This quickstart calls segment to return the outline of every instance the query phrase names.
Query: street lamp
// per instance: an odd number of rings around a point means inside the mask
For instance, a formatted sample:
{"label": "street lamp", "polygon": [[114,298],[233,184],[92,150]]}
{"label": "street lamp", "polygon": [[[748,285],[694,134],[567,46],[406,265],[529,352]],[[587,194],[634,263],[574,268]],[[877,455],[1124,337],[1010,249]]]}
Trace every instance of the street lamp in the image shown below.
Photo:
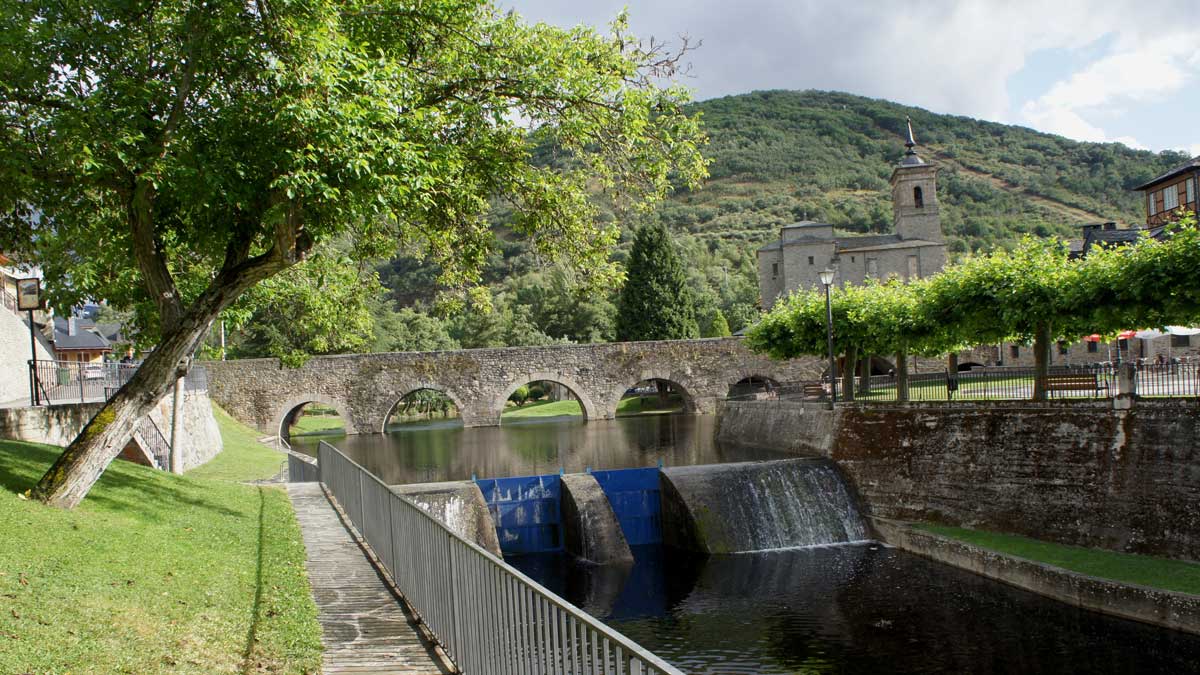
{"label": "street lamp", "polygon": [[819,279],[825,290],[826,310],[827,343],[829,363],[830,391],[830,398],[829,406],[832,411],[836,402],[836,385],[835,364],[833,347],[832,324],[831,295],[831,287],[835,274],[834,270],[827,268],[819,273]]}

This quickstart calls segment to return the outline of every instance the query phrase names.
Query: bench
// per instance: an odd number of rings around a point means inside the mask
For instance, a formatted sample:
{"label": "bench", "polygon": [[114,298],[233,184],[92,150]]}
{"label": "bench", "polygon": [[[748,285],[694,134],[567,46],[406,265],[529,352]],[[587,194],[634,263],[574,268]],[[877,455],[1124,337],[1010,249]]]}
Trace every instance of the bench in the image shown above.
{"label": "bench", "polygon": [[826,389],[822,383],[807,383],[803,385],[803,394],[804,398],[824,398],[826,395]]}
{"label": "bench", "polygon": [[1046,377],[1045,388],[1046,392],[1065,391],[1096,391],[1100,388],[1096,374],[1092,373],[1076,373],[1072,374],[1051,374]]}

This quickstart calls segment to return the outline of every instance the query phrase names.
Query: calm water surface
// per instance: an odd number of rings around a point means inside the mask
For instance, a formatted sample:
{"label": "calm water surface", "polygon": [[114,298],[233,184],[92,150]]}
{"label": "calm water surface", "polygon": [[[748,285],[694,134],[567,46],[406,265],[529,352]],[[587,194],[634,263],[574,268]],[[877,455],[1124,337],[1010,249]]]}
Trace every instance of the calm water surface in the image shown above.
{"label": "calm water surface", "polygon": [[764,553],[699,558],[669,554],[660,547],[639,547],[632,570],[574,564],[562,556],[522,556],[510,560],[516,567],[689,674],[889,673],[1200,673],[1200,638],[1087,612],[956,569],[879,545],[843,545]]}
{"label": "calm water surface", "polygon": [[[1082,611],[949,567],[878,545],[845,545],[706,558],[666,551],[661,547],[639,547],[633,568],[583,566],[563,556],[523,556],[509,559],[513,565],[687,672],[704,675],[826,673],[1200,673],[1200,638]],[[512,476],[658,465],[672,466],[780,458],[781,454],[715,443],[712,416],[646,416],[585,423],[579,418],[510,422],[501,427],[465,429],[453,421],[406,426],[391,434],[325,438],[390,484]],[[292,444],[315,452],[316,440],[297,437]]]}
{"label": "calm water surface", "polygon": [[292,446],[314,454],[318,438],[324,438],[388,484],[416,483],[559,473],[560,468],[568,473],[582,473],[589,467],[596,470],[656,466],[676,466],[783,458],[791,456],[772,451],[734,446],[723,447],[714,440],[715,417],[710,415],[646,415],[584,422],[580,416],[507,421],[500,427],[463,428],[458,421],[442,421],[398,426],[393,433],[313,437],[294,436]]}

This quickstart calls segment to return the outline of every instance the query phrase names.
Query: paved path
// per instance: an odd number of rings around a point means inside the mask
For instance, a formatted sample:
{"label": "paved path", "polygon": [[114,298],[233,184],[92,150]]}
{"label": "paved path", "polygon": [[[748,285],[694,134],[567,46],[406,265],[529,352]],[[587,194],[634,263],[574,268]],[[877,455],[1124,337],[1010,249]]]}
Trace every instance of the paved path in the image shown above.
{"label": "paved path", "polygon": [[451,672],[435,654],[431,645],[419,632],[410,613],[394,594],[345,526],[317,483],[291,483],[286,486],[299,521],[307,552],[306,565],[322,628],[325,651],[323,672],[329,674],[435,675]]}

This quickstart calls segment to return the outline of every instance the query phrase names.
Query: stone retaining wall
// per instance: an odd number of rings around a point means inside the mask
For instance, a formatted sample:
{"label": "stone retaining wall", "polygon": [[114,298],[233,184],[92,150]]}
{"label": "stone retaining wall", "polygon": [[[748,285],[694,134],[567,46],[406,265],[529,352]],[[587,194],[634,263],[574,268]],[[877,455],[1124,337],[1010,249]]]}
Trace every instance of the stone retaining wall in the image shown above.
{"label": "stone retaining wall", "polygon": [[1200,635],[1200,596],[1184,594],[1106,580],[978,547],[968,543],[912,528],[906,524],[877,518],[872,520],[872,526],[883,541],[900,549],[976,573],[1001,582],[1086,609]]}
{"label": "stone retaining wall", "polygon": [[[13,408],[0,408],[0,438],[61,446],[66,446],[76,437],[86,424],[102,407],[102,403],[86,403],[48,406]],[[221,451],[223,444],[212,410],[211,402],[205,391],[185,391],[181,409],[181,431],[180,446],[184,470],[204,464]],[[169,393],[151,410],[150,417],[169,441],[172,397]],[[129,454],[126,459],[141,459]]]}
{"label": "stone retaining wall", "polygon": [[[760,420],[771,408],[755,401],[725,405],[718,438],[727,441],[747,441],[804,454],[822,454],[834,459],[855,488],[870,515],[905,521],[927,521],[1014,533],[1063,543],[1200,561],[1200,400],[1141,400],[1121,411],[1108,401],[1032,402],[871,404],[841,405],[833,413],[813,405],[772,425]],[[740,433],[751,425],[763,427],[762,433]]]}

